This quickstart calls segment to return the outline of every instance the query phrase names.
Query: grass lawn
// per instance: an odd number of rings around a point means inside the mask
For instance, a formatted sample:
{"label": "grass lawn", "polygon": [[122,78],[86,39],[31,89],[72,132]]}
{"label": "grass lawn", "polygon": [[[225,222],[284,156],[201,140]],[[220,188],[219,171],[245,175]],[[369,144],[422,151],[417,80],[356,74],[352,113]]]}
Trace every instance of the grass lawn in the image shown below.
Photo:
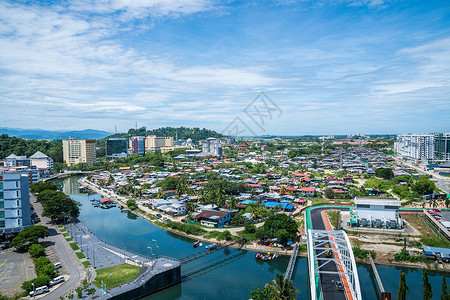
{"label": "grass lawn", "polygon": [[65,232],[67,233],[63,233],[64,238],[65,237],[69,236],[69,233]]}
{"label": "grass lawn", "polygon": [[58,228],[62,228],[64,226],[62,225],[57,225]]}
{"label": "grass lawn", "polygon": [[83,261],[82,263],[85,268],[87,268],[91,266],[91,263],[88,261]]}
{"label": "grass lawn", "polygon": [[66,241],[71,242],[74,240],[71,238],[67,238]]}
{"label": "grass lawn", "polygon": [[86,256],[81,252],[76,252],[77,257],[80,259],[86,258]]}
{"label": "grass lawn", "polygon": [[326,199],[322,198],[313,198],[312,203],[314,205],[318,204],[329,203],[330,201]]}
{"label": "grass lawn", "polygon": [[60,232],[67,232],[67,230],[65,229],[60,229]]}
{"label": "grass lawn", "polygon": [[113,287],[124,284],[131,281],[135,279],[140,269],[141,268],[136,266],[125,264],[119,265],[102,269],[96,270],[97,274],[96,280],[92,283],[98,287],[100,287],[102,281],[106,284],[107,288],[111,288],[110,283],[110,279]]}
{"label": "grass lawn", "polygon": [[75,243],[71,243],[69,244],[72,249],[75,250],[79,250],[78,244],[77,246]]}

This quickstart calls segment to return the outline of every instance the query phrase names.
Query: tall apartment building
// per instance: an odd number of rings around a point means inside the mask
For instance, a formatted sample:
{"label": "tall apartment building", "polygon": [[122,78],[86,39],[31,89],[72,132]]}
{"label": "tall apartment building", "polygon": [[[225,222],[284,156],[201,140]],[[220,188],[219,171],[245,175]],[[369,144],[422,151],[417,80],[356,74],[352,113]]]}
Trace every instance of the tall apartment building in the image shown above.
{"label": "tall apartment building", "polygon": [[397,136],[396,149],[398,154],[411,159],[420,160],[429,160],[439,162],[450,161],[450,133],[435,133],[433,134],[404,134]]}
{"label": "tall apartment building", "polygon": [[63,140],[63,158],[65,163],[69,166],[75,164],[81,163],[85,163],[89,165],[93,165],[96,160],[96,140],[84,140],[70,139],[68,140]]}
{"label": "tall apartment building", "polygon": [[0,173],[0,234],[18,232],[23,229],[32,225],[31,218],[31,214],[29,196],[29,179],[27,175],[16,172],[10,172],[6,172]]}
{"label": "tall apartment building", "polygon": [[434,149],[435,153],[434,155],[436,160],[439,161],[450,161],[450,133],[440,133],[435,135],[435,144]]}
{"label": "tall apartment building", "polygon": [[402,156],[412,159],[419,160],[435,160],[434,146],[435,134],[403,134],[398,136],[397,137],[397,153]]}
{"label": "tall apartment building", "polygon": [[111,138],[107,140],[106,141],[105,145],[106,155],[108,157],[127,157],[128,155],[128,150],[127,139],[123,138]]}
{"label": "tall apartment building", "polygon": [[145,151],[148,152],[153,152],[157,151],[166,152],[165,150],[174,150],[172,149],[174,145],[173,137],[165,137],[147,136],[145,139]]}
{"label": "tall apartment building", "polygon": [[209,138],[205,141],[202,141],[202,154],[205,155],[210,155],[222,157],[222,147],[220,139],[214,138]]}
{"label": "tall apartment building", "polygon": [[129,141],[130,153],[136,153],[140,156],[144,156],[145,152],[145,137],[131,137]]}

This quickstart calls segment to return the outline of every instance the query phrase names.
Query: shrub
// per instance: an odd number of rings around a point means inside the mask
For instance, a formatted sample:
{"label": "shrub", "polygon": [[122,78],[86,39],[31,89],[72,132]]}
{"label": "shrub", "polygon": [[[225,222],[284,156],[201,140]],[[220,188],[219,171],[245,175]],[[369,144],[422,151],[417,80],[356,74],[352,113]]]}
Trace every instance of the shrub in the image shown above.
{"label": "shrub", "polygon": [[233,237],[231,233],[227,230],[221,232],[220,233],[217,237],[217,241],[218,239],[219,241],[224,239],[227,240],[231,240]]}
{"label": "shrub", "polygon": [[23,283],[21,287],[28,293],[33,290],[33,287],[32,283],[34,283],[35,288],[37,288],[46,285],[50,282],[51,278],[51,277],[43,275],[41,275],[36,278],[32,280],[23,282]]}
{"label": "shrub", "polygon": [[75,250],[79,250],[78,244],[77,246],[75,243],[71,243],[69,244],[72,249]]}

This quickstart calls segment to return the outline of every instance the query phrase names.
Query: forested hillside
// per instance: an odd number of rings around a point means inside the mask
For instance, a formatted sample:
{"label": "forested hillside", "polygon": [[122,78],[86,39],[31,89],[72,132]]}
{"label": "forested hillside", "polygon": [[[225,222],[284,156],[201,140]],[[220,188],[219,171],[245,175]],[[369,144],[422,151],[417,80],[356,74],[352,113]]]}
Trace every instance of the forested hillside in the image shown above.
{"label": "forested hillside", "polygon": [[63,160],[62,142],[60,141],[55,142],[51,141],[39,140],[26,140],[19,138],[14,137],[10,137],[6,134],[2,134],[0,137],[0,159],[4,159],[12,153],[19,156],[26,156],[28,157],[39,151],[49,156],[56,162],[62,162]]}
{"label": "forested hillside", "polygon": [[223,137],[223,135],[212,130],[206,129],[205,128],[201,129],[196,127],[192,128],[186,127],[180,127],[176,128],[172,127],[164,127],[147,131],[147,127],[142,127],[137,129],[131,129],[126,133],[116,134],[107,138],[114,137],[121,137],[142,136],[155,135],[159,137],[174,137],[178,136],[178,139],[185,140],[191,138],[195,142],[206,139],[210,137]]}

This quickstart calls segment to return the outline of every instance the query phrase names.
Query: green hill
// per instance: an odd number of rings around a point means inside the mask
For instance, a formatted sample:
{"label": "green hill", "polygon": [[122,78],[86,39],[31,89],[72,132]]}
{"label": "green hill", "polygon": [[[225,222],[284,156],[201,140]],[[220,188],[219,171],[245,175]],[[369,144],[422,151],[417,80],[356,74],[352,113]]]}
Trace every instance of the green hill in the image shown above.
{"label": "green hill", "polygon": [[204,128],[202,129],[196,127],[192,128],[186,127],[164,127],[147,131],[147,127],[142,127],[137,129],[129,129],[127,133],[115,134],[106,138],[119,137],[124,137],[126,138],[134,136],[143,136],[154,135],[158,137],[175,137],[177,136],[179,140],[186,140],[189,138],[191,138],[193,142],[198,142],[199,140],[203,140],[212,137],[218,138],[223,137],[223,135],[215,131]]}

